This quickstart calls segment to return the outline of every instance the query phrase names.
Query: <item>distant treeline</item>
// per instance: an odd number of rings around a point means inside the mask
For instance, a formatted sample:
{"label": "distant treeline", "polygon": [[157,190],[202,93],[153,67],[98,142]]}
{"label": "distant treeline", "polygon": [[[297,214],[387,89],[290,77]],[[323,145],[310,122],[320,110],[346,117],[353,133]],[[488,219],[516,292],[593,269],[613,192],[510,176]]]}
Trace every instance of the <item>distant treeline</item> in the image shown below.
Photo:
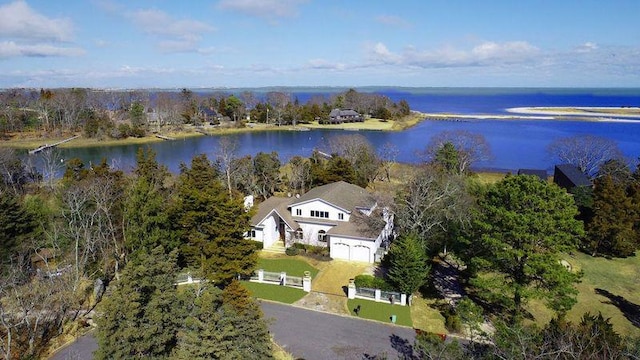
{"label": "distant treeline", "polygon": [[327,120],[332,109],[353,109],[364,116],[387,120],[399,118],[410,113],[409,104],[404,100],[395,103],[386,96],[372,93],[364,93],[351,89],[342,93],[313,95],[303,105],[293,93],[277,91],[258,93],[246,90],[238,93],[218,91],[205,93],[184,89],[180,91],[162,90],[103,90],[80,88],[62,89],[9,89],[0,92],[0,136],[7,137],[12,133],[30,131],[42,132],[51,134],[83,131],[87,137],[125,138],[131,136],[140,137],[166,126],[180,129],[185,124],[242,127],[247,121],[283,125]]}

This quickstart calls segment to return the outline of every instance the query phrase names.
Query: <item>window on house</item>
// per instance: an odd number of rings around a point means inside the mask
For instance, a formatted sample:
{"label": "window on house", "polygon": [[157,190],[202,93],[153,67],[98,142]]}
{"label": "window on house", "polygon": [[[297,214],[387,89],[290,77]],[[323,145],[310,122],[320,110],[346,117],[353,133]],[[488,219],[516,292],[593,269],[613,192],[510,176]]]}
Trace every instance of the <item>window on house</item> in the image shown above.
{"label": "window on house", "polygon": [[302,209],[296,209],[296,215],[298,216],[302,216]]}
{"label": "window on house", "polygon": [[329,216],[329,214],[327,211],[323,211],[311,210],[310,215],[311,213],[311,217],[326,218],[330,217]]}
{"label": "window on house", "polygon": [[343,213],[339,213],[338,215],[338,219],[340,220],[344,220],[344,215]]}
{"label": "window on house", "polygon": [[295,239],[300,240],[302,240],[304,235],[303,232],[304,231],[300,228],[298,228],[295,233]]}
{"label": "window on house", "polygon": [[252,238],[256,238],[256,231],[254,230],[249,230],[247,233],[248,237]]}
{"label": "window on house", "polygon": [[327,242],[327,235],[325,231],[324,230],[320,230],[318,233],[318,241],[321,242]]}

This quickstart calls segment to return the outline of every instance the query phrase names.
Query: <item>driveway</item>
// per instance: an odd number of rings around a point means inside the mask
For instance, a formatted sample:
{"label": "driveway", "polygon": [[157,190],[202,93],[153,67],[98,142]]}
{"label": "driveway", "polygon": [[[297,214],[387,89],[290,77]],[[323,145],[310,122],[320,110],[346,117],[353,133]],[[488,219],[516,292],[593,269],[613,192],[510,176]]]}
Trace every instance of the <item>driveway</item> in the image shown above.
{"label": "driveway", "polygon": [[[390,358],[402,358],[402,354],[406,354],[415,339],[415,333],[413,329],[369,321],[356,318],[329,314],[287,305],[262,301],[261,305],[275,341],[295,357],[310,360],[339,359],[362,359],[368,356],[385,354]],[[68,347],[53,356],[51,360],[86,359],[92,359],[92,353],[97,347],[96,341],[91,333],[79,339]]]}
{"label": "driveway", "polygon": [[389,359],[400,358],[409,351],[415,340],[415,331],[410,328],[402,327],[350,317],[329,314],[297,307],[263,301],[261,305],[275,341],[296,358],[303,358],[307,360],[340,359],[364,359],[370,356],[386,354]]}

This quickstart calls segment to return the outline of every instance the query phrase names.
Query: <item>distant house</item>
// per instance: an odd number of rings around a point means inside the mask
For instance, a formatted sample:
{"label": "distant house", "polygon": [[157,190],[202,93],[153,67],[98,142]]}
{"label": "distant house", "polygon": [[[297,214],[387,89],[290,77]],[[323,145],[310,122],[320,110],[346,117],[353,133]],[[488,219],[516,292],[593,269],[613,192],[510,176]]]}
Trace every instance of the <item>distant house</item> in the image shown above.
{"label": "distant house", "polygon": [[519,169],[517,174],[520,175],[530,175],[538,177],[541,181],[547,181],[548,175],[546,170],[534,169]]}
{"label": "distant house", "polygon": [[204,123],[212,123],[210,124],[219,123],[222,119],[222,117],[218,112],[213,109],[209,107],[204,106],[200,106],[198,109],[198,114]]}
{"label": "distant house", "polygon": [[331,124],[335,124],[355,122],[363,122],[364,118],[361,114],[351,109],[337,109],[337,108],[330,111],[328,123]]}
{"label": "distant house", "polygon": [[553,181],[559,186],[569,191],[576,187],[582,186],[586,186],[590,187],[592,184],[588,177],[577,167],[571,164],[562,164],[560,165],[556,165],[554,171],[554,177]]}
{"label": "distant house", "polygon": [[[317,187],[298,197],[271,197],[258,205],[258,211],[251,221],[251,231],[246,234],[247,238],[262,242],[266,249],[281,240],[286,248],[296,243],[301,243],[328,247],[331,258],[372,263],[381,257],[381,249],[386,247],[393,228],[392,216],[384,209],[379,208],[375,199],[364,188],[341,181]],[[365,217],[380,216],[379,228],[355,220],[358,216]]]}

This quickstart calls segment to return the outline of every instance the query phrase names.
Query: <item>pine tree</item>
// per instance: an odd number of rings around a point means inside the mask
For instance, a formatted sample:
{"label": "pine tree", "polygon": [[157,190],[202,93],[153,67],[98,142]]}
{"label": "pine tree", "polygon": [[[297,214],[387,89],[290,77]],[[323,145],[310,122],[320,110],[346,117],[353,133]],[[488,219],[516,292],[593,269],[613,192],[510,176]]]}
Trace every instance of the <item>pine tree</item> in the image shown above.
{"label": "pine tree", "polygon": [[114,286],[113,292],[101,303],[97,320],[98,327],[96,335],[99,347],[95,355],[96,359],[166,358],[175,348],[177,332],[182,318],[182,308],[176,304],[176,290],[174,283],[176,270],[176,252],[166,255],[163,247],[156,247],[150,254],[142,253],[133,261],[129,262],[123,271],[121,277]]}
{"label": "pine tree", "polygon": [[232,281],[223,292],[207,283],[200,289],[192,288],[186,289],[181,296],[185,308],[189,309],[189,313],[178,336],[178,343],[173,358],[178,359],[272,359],[271,339],[266,324],[262,318],[262,312],[257,304],[237,281]]}
{"label": "pine tree", "polygon": [[469,243],[474,247],[469,262],[473,270],[489,271],[472,279],[472,284],[482,291],[484,296],[505,306],[511,313],[513,322],[517,322],[521,319],[523,306],[529,298],[535,297],[546,299],[548,307],[562,314],[575,304],[577,291],[573,285],[578,279],[578,275],[568,271],[560,264],[560,252],[574,250],[577,246],[578,240],[583,233],[582,223],[575,219],[577,209],[570,195],[555,185],[539,181],[535,176],[520,175],[510,176],[489,188],[479,203],[480,212],[475,223],[475,234]]}
{"label": "pine tree", "polygon": [[633,203],[632,198],[628,196],[625,182],[615,182],[613,176],[607,175],[596,180],[594,192],[594,216],[588,226],[587,249],[594,255],[605,255],[623,257],[633,255],[638,246],[637,237],[634,227],[637,221],[636,213],[637,205]]}
{"label": "pine tree", "polygon": [[9,259],[30,235],[36,228],[35,219],[23,207],[19,202],[17,197],[13,196],[7,191],[0,191],[0,266]]}
{"label": "pine tree", "polygon": [[243,199],[230,196],[219,180],[215,168],[204,155],[193,157],[191,168],[182,166],[177,188],[177,198],[173,208],[174,223],[182,234],[182,253],[188,264],[201,270],[204,276],[224,286],[238,275],[245,276],[253,273],[257,259],[254,244],[243,236],[249,227],[250,213],[245,211]]}
{"label": "pine tree", "polygon": [[430,268],[426,251],[422,245],[422,241],[414,234],[409,234],[399,238],[393,243],[389,252],[389,268],[387,276],[396,289],[405,294],[412,294],[420,288],[426,281]]}

